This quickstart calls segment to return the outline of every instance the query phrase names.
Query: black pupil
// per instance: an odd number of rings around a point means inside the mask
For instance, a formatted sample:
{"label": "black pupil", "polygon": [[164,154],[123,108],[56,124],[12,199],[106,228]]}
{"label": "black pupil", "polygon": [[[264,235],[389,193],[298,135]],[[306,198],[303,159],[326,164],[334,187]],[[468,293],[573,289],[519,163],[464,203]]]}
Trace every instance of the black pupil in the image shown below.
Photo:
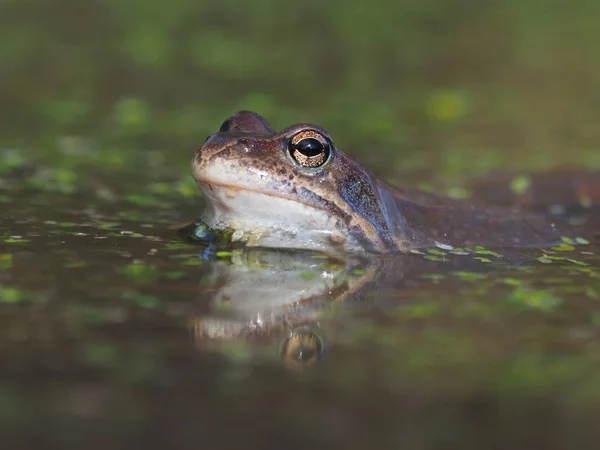
{"label": "black pupil", "polygon": [[295,146],[296,150],[297,150],[305,156],[308,157],[312,157],[316,156],[320,154],[324,151],[324,147],[323,143],[316,139],[312,138],[305,138],[298,142]]}

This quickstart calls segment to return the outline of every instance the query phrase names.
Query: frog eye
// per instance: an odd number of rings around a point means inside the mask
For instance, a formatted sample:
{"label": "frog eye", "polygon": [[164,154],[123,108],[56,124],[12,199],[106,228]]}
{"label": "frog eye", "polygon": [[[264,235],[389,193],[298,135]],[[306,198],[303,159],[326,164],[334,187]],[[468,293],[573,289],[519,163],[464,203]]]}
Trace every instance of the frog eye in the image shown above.
{"label": "frog eye", "polygon": [[287,367],[295,369],[313,365],[320,360],[325,350],[325,345],[323,340],[315,333],[306,329],[302,329],[291,333],[289,337],[281,344],[280,355],[284,363]]}
{"label": "frog eye", "polygon": [[317,168],[323,166],[329,159],[331,152],[331,144],[328,138],[316,131],[312,130],[306,130],[298,133],[292,137],[289,146],[289,152],[293,160],[302,167],[311,168]]}

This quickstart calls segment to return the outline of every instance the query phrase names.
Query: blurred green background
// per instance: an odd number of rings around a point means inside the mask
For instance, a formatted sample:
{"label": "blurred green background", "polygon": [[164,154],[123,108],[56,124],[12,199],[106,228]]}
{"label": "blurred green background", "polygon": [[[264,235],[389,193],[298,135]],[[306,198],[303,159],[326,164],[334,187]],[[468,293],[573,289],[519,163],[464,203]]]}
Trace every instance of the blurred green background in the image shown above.
{"label": "blurred green background", "polygon": [[423,170],[450,177],[483,172],[496,168],[527,169],[571,165],[600,167],[600,26],[600,3],[589,0],[569,2],[530,0],[447,0],[357,1],[347,0],[286,2],[273,0],[236,1],[158,0],[5,0],[0,3],[0,144],[3,168],[29,162],[70,170],[86,164],[101,170],[165,168],[187,177],[191,154],[234,111],[247,108],[261,113],[278,128],[302,121],[320,124],[331,132],[339,148],[360,157],[383,176],[404,171]]}

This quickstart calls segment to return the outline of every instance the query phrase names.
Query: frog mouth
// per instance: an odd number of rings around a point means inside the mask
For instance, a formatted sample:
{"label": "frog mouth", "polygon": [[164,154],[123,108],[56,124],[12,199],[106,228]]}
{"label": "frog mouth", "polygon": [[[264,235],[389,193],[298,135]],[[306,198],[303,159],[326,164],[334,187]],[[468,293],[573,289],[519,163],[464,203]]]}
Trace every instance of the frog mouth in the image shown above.
{"label": "frog mouth", "polygon": [[286,202],[296,203],[306,208],[319,211],[331,215],[330,211],[324,207],[305,201],[298,199],[294,199],[284,195],[262,191],[248,187],[244,187],[216,182],[205,178],[198,178],[197,182],[202,191],[209,202],[216,200],[218,201],[215,194],[222,190],[227,199],[233,200],[241,193],[245,192],[249,194],[257,196],[258,199],[263,197],[277,199]]}
{"label": "frog mouth", "polygon": [[232,240],[244,242],[248,246],[304,249],[326,251],[333,246],[337,248],[346,242],[347,237],[340,229],[340,221],[331,211],[319,205],[273,192],[266,192],[250,187],[242,187],[230,184],[224,184],[203,178],[197,180],[206,200],[206,207],[201,220],[214,230],[232,231]]}

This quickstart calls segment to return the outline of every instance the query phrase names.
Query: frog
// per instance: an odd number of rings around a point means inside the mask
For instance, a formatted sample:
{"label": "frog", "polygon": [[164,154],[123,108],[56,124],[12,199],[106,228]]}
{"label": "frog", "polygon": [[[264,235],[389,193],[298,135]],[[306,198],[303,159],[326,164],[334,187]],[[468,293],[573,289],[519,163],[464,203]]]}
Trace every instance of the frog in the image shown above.
{"label": "frog", "polygon": [[394,186],[377,177],[360,161],[337,148],[329,132],[320,126],[308,123],[298,123],[277,131],[259,114],[251,111],[239,111],[223,122],[218,132],[212,134],[194,155],[191,164],[192,174],[206,201],[206,208],[200,219],[202,224],[214,232],[226,233],[232,242],[251,247],[279,248],[314,251],[335,255],[363,252],[375,254],[416,253],[435,247],[444,249],[481,247],[490,248],[516,248],[552,246],[577,233],[566,223],[538,212],[517,210],[508,206],[491,206],[407,187]]}

